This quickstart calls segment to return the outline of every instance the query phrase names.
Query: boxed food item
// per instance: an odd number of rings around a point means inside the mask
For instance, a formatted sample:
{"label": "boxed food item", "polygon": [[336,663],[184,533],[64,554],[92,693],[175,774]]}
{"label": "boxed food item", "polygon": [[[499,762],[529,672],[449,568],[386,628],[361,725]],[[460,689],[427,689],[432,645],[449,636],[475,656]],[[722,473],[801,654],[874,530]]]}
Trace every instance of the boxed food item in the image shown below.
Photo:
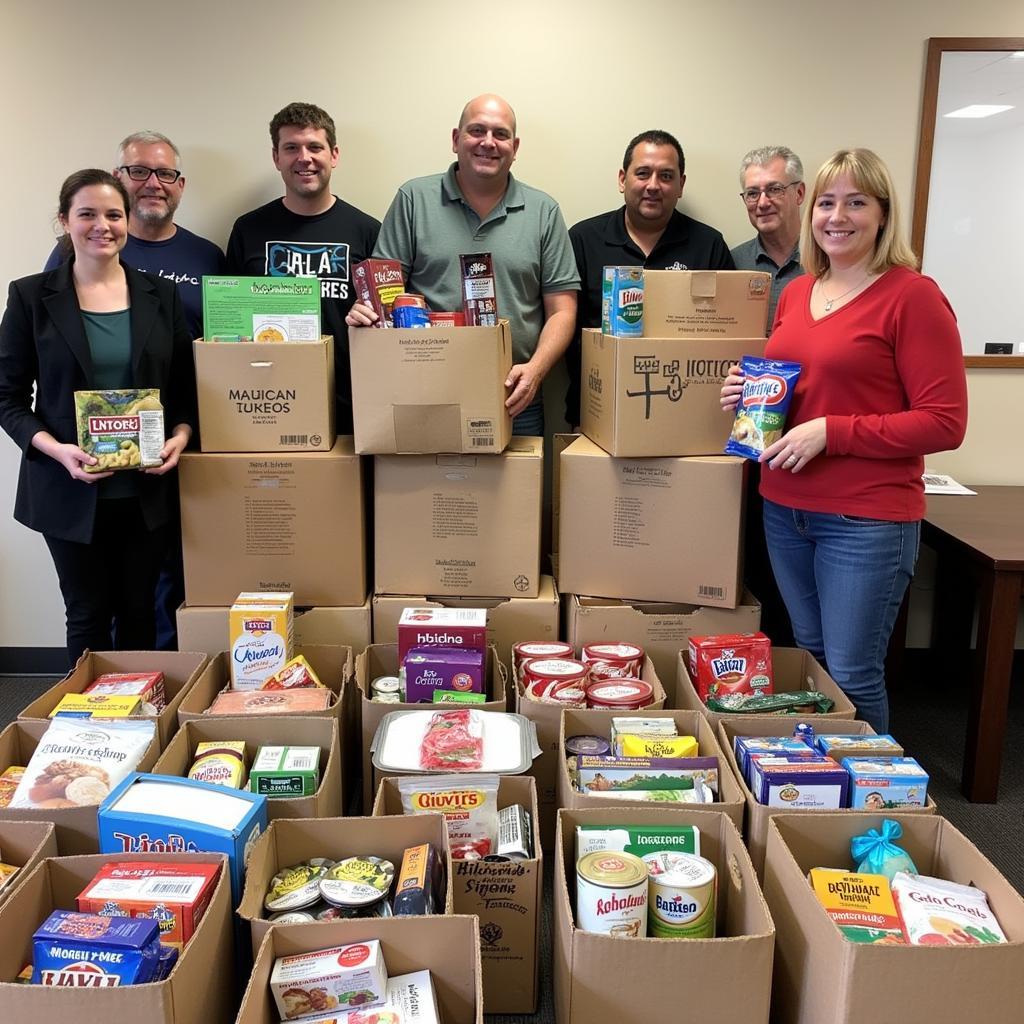
{"label": "boxed food item", "polygon": [[312,796],[319,786],[320,772],[320,749],[316,747],[294,746],[260,746],[250,770],[249,790],[272,798]]}
{"label": "boxed food item", "polygon": [[485,652],[441,647],[414,647],[404,656],[402,668],[405,680],[405,700],[409,703],[433,702],[436,692],[443,691],[477,694],[485,699],[483,691]]}
{"label": "boxed food item", "polygon": [[888,879],[881,875],[866,874],[828,868],[813,868],[809,874],[811,884],[820,903],[846,939],[856,943],[904,944],[905,940]]}
{"label": "boxed food item", "polygon": [[239,276],[203,276],[202,283],[203,322],[204,337],[209,341],[227,340],[266,343],[316,341],[320,336],[320,285],[316,275],[259,277]]}
{"label": "boxed food item", "polygon": [[235,601],[229,613],[229,625],[228,648],[231,654],[231,685],[234,690],[258,690],[271,677],[283,669],[293,656],[293,640],[294,594],[282,593],[277,603],[261,602],[255,603]]}
{"label": "boxed food item", "polygon": [[139,696],[109,696],[105,694],[87,693],[80,694],[65,694],[50,713],[49,718],[104,719],[121,719],[143,715],[143,702]]}
{"label": "boxed food item", "polygon": [[166,704],[166,694],[164,684],[164,675],[161,670],[142,672],[106,672],[101,674],[88,685],[84,692],[88,694],[115,696],[129,696],[136,695],[143,701],[152,705],[158,711],[162,711]]}
{"label": "boxed food item", "polygon": [[891,884],[905,938],[908,944],[922,946],[983,945],[1009,942],[990,906],[985,892],[973,885],[963,885],[944,879],[900,871],[895,874]]}
{"label": "boxed food item", "polygon": [[730,693],[773,694],[772,657],[771,641],[763,632],[749,634],[730,634],[707,636],[690,636],[688,648],[690,668],[694,673],[698,696],[706,703],[709,697]]}
{"label": "boxed food item", "polygon": [[76,390],[74,397],[79,446],[83,451],[97,459],[97,464],[81,466],[87,472],[103,472],[159,466],[162,462],[160,454],[165,442],[163,407],[158,389]]}
{"label": "boxed food item", "polygon": [[20,765],[13,765],[4,769],[0,775],[0,808],[8,807],[25,773],[25,767]]}
{"label": "boxed food item", "polygon": [[397,628],[398,654],[400,662],[404,662],[406,656],[413,647],[441,647],[486,652],[488,640],[487,635],[487,610],[479,608],[445,607],[428,606],[424,607],[408,607],[402,611]]}
{"label": "boxed food item", "polygon": [[239,789],[246,783],[245,772],[245,742],[238,740],[200,742],[196,745],[193,763],[186,774],[191,780]]}
{"label": "boxed food item", "polygon": [[370,258],[355,264],[352,268],[352,275],[357,301],[370,307],[377,314],[378,319],[373,326],[379,328],[389,328],[393,327],[391,315],[394,299],[405,291],[402,265],[398,260]]}
{"label": "boxed food item", "polygon": [[576,785],[580,792],[593,796],[613,795],[624,798],[638,792],[652,792],[664,797],[670,792],[679,793],[679,802],[711,803],[719,793],[719,766],[717,757],[625,757],[576,755]]}
{"label": "boxed food item", "polygon": [[900,758],[904,756],[904,748],[890,735],[860,734],[837,734],[826,731],[815,736],[815,747],[823,753],[840,763],[845,758]]}
{"label": "boxed food item", "polygon": [[850,807],[873,811],[908,806],[924,806],[927,802],[928,775],[914,758],[902,757],[859,758],[845,757],[841,763],[850,776]]}
{"label": "boxed food item", "polygon": [[212,716],[223,715],[277,714],[284,713],[312,714],[323,713],[335,703],[335,694],[327,688],[305,688],[294,690],[271,691],[259,690],[242,691],[232,690],[220,692],[204,713]]}

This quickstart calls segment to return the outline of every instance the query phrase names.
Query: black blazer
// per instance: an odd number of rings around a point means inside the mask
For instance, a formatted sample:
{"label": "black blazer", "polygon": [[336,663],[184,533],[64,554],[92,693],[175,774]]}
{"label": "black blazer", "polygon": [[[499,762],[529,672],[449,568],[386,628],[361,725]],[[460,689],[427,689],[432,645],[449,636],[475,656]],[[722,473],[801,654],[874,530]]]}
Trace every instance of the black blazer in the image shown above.
{"label": "black blazer", "polygon": [[[14,513],[19,522],[48,536],[87,544],[93,538],[98,486],[72,479],[61,464],[31,446],[31,438],[43,429],[63,443],[77,443],[73,391],[95,388],[93,365],[71,272],[73,259],[50,271],[16,280],[10,283],[7,307],[0,325],[0,425],[23,450]],[[195,376],[190,335],[175,283],[124,265],[130,299],[132,386],[160,388],[168,434],[179,422],[196,426]],[[172,473],[160,477],[139,473],[140,499],[147,526],[152,529],[169,522],[176,493]]]}

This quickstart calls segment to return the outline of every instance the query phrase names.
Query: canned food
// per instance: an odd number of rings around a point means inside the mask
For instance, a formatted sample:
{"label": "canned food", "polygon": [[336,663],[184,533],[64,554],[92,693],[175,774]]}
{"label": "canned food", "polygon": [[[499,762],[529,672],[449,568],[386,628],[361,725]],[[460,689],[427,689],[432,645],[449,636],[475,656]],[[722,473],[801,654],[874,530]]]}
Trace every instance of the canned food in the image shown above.
{"label": "canned food", "polygon": [[410,305],[400,307],[396,304],[392,312],[392,321],[395,328],[416,328],[427,327],[431,326],[428,311],[418,306]]}
{"label": "canned food", "polygon": [[523,663],[521,681],[524,692],[535,698],[541,698],[551,695],[551,691],[557,687],[568,686],[584,689],[589,681],[589,669],[580,662],[569,658],[544,658],[529,660]]}
{"label": "canned food", "polygon": [[586,689],[587,707],[610,710],[639,710],[652,703],[654,698],[653,687],[645,681],[637,678],[620,678],[622,679],[604,680],[591,683]]}
{"label": "canned food", "polygon": [[287,867],[276,873],[271,880],[264,904],[266,910],[275,913],[304,909],[318,902],[320,897],[319,884],[333,865],[334,861],[322,858],[313,858],[308,861]]}
{"label": "canned food", "polygon": [[589,666],[592,679],[596,681],[611,678],[639,677],[643,666],[644,650],[636,645],[625,643],[603,643],[586,645],[582,648],[581,661]]}
{"label": "canned food", "polygon": [[372,695],[372,702],[394,704],[398,705],[402,703],[401,696],[396,693],[380,693]]}
{"label": "canned food", "polygon": [[559,658],[573,659],[575,654],[573,645],[566,642],[556,641],[526,641],[514,644],[512,648],[512,657],[513,679],[518,683],[521,678],[522,665],[526,660],[545,658]]}
{"label": "canned food", "polygon": [[395,296],[392,305],[392,309],[405,308],[420,308],[426,310],[428,307],[424,296],[417,293],[401,293]]}
{"label": "canned food", "polygon": [[305,923],[312,923],[317,919],[313,913],[306,911],[285,911],[270,915],[267,920],[272,923],[282,924]]}
{"label": "canned food", "polygon": [[611,746],[609,741],[599,736],[587,735],[579,735],[565,738],[565,750],[567,755],[580,755],[603,756],[611,753]]}
{"label": "canned food", "polygon": [[371,693],[376,695],[379,694],[399,694],[401,689],[401,684],[398,676],[390,675],[376,677],[371,683]]}
{"label": "canned food", "polygon": [[395,873],[394,864],[386,859],[373,856],[345,858],[330,868],[320,882],[320,894],[327,902],[339,907],[361,908],[377,902],[387,896]]}
{"label": "canned food", "polygon": [[463,312],[459,311],[447,312],[428,311],[429,318],[432,326],[439,327],[460,327],[465,326],[465,317]]}
{"label": "canned food", "polygon": [[585,854],[577,863],[577,927],[584,931],[599,932],[622,938],[643,937],[647,934],[648,904],[648,869],[640,858],[625,852],[601,850]]}
{"label": "canned food", "polygon": [[715,934],[717,872],[713,863],[702,856],[674,851],[663,851],[645,855],[643,859],[649,874],[648,931],[651,936],[665,938],[713,938]]}

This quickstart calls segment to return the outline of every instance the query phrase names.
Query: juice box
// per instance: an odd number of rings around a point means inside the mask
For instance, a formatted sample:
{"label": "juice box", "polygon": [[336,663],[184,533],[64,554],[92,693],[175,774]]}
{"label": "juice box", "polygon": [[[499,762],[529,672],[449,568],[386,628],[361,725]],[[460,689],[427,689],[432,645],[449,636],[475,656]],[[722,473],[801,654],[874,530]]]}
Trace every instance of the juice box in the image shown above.
{"label": "juice box", "polygon": [[608,266],[603,268],[602,291],[602,332],[607,335],[633,337],[643,337],[644,276],[642,268],[633,266]]}
{"label": "juice box", "polygon": [[268,678],[280,671],[293,656],[293,634],[294,606],[292,594],[281,595],[287,599],[276,603],[234,603],[229,614],[229,636],[231,660],[231,688],[238,690],[259,689]]}
{"label": "juice box", "polygon": [[847,872],[839,869],[815,868],[810,871],[811,884],[819,901],[845,938],[854,943],[906,944],[888,879],[881,875]]}

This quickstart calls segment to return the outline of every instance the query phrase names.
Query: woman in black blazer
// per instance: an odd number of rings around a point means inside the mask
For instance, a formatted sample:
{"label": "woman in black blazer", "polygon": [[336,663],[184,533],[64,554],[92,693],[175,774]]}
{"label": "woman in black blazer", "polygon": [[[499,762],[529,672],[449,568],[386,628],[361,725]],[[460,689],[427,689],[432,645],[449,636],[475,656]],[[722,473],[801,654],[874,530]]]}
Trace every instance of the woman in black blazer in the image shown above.
{"label": "woman in black blazer", "polygon": [[[74,255],[57,269],[12,281],[0,331],[0,425],[23,450],[14,518],[43,535],[54,561],[66,609],[68,654],[73,664],[84,649],[152,649],[155,641],[154,589],[166,544],[173,490],[167,477],[191,437],[196,418],[195,381],[190,336],[174,282],[128,268],[118,258],[127,238],[128,196],[121,182],[105,171],[89,169],[72,174],[61,188],[58,217]],[[88,473],[82,468],[98,461],[78,447],[74,391],[127,387],[160,388],[168,435],[161,453],[162,465],[139,472]]]}

